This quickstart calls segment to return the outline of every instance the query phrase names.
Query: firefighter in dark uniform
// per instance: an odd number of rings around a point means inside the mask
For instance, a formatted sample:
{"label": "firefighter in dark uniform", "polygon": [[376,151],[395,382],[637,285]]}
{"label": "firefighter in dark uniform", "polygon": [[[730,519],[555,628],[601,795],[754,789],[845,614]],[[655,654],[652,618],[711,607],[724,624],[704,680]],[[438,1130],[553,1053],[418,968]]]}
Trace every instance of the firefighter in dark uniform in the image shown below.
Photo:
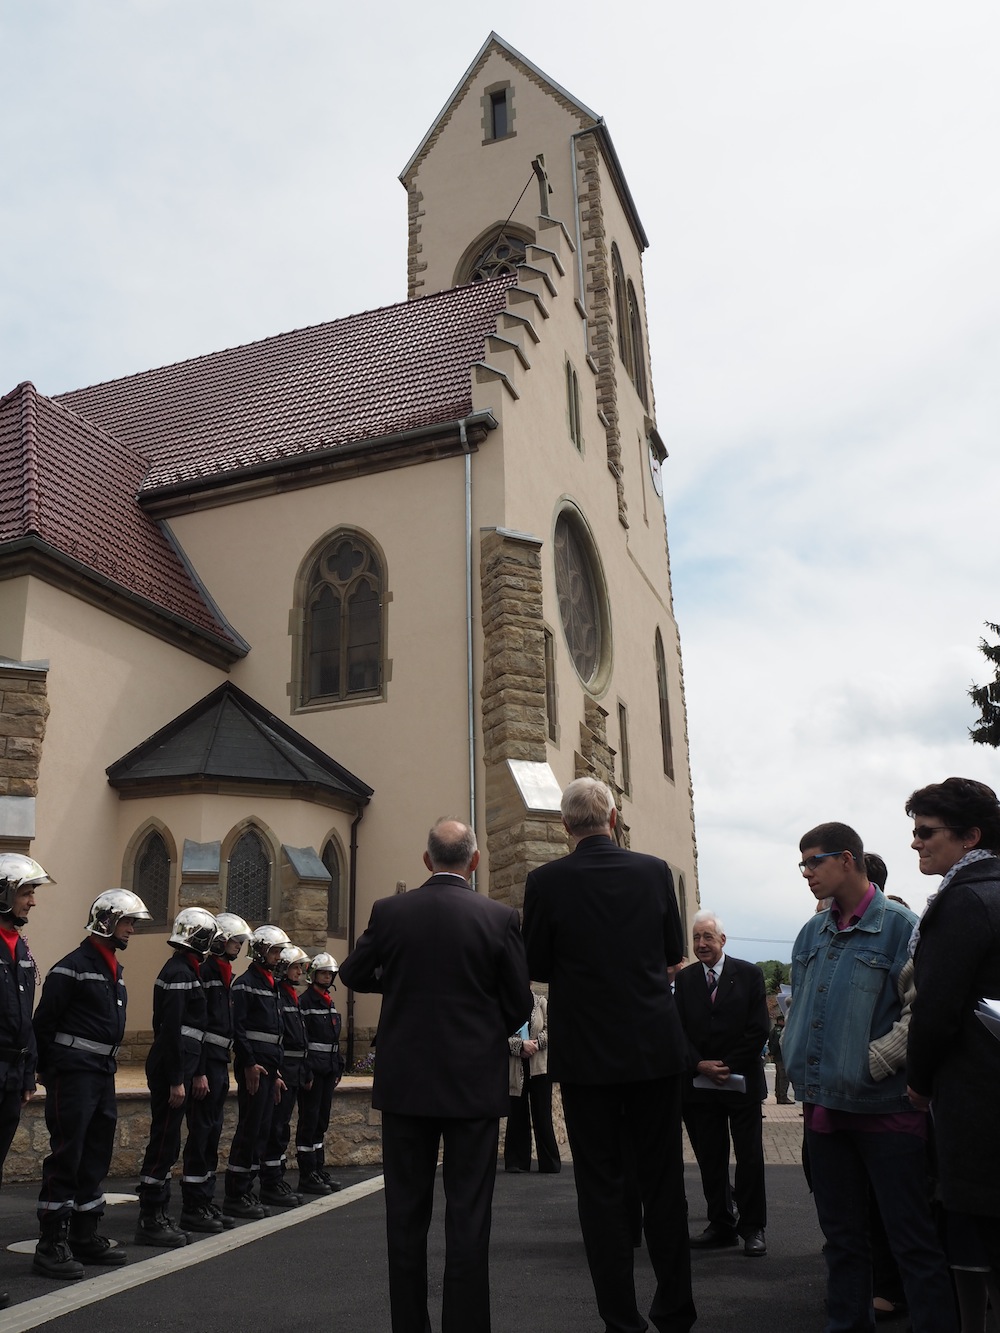
{"label": "firefighter in dark uniform", "polygon": [[[182,1124],[192,1103],[202,1101],[208,1093],[204,1050],[208,1003],[200,977],[200,967],[218,932],[214,916],[202,907],[184,908],[176,917],[168,943],[173,951],[155,980],[153,998],[153,1041],[146,1063],[146,1078],[150,1093],[151,1129],[139,1176],[140,1215],[135,1236],[135,1243],[174,1249],[187,1243],[187,1236],[168,1214],[171,1171],[180,1153]],[[201,1131],[205,1122],[195,1121],[195,1134]],[[213,1230],[222,1231],[221,1223]]]}
{"label": "firefighter in dark uniform", "polygon": [[330,1119],[333,1093],[343,1074],[345,1063],[340,1051],[341,1016],[336,1009],[330,992],[339,969],[336,961],[330,953],[321,952],[313,958],[307,970],[308,987],[300,1001],[306,1024],[308,1058],[313,1079],[311,1088],[300,1090],[296,1145],[299,1174],[298,1190],[299,1194],[326,1195],[338,1191],[341,1187],[324,1168],[324,1142]]}
{"label": "firefighter in dark uniform", "polygon": [[218,933],[199,972],[207,1003],[204,1049],[208,1093],[202,1100],[190,1101],[188,1109],[188,1137],[185,1145],[181,1183],[183,1209],[179,1224],[184,1231],[214,1233],[235,1227],[234,1219],[224,1214],[214,1200],[219,1145],[223,1128],[225,1107],[230,1088],[229,1065],[232,1046],[231,992],[233,963],[252,933],[249,924],[237,914],[222,911],[215,916]]}
{"label": "firefighter in dark uniform", "polygon": [[[22,1107],[27,1104],[36,1088],[35,1077],[37,1050],[31,1021],[36,983],[36,965],[20,932],[34,903],[35,887],[54,882],[37,862],[27,855],[8,853],[0,856],[0,1013],[0,1183],[4,1162],[18,1126]],[[0,1295],[0,1309],[9,1305],[9,1295],[4,1293]]]}
{"label": "firefighter in dark uniform", "polygon": [[277,984],[273,970],[277,966],[282,948],[291,943],[286,933],[275,925],[263,925],[252,932],[249,943],[250,966],[231,986],[235,1068],[238,1100],[238,1124],[232,1141],[226,1174],[223,1213],[239,1220],[256,1220],[269,1215],[253,1191],[253,1182],[265,1153],[276,1098],[285,1090],[281,1076],[283,1028]]}
{"label": "firefighter in dark uniform", "polygon": [[46,1086],[45,1115],[51,1150],[43,1163],[38,1208],[40,1239],[34,1252],[33,1269],[44,1276],[71,1279],[83,1277],[83,1264],[119,1265],[127,1261],[124,1251],[97,1232],[105,1206],[103,1183],[111,1164],[117,1116],[115,1089],[116,1054],[125,1032],[127,997],[115,951],[125,949],[138,921],[151,919],[140,897],[118,887],[101,893],[91,906],[87,927],[88,938],[48,972],[33,1022],[38,1048],[38,1077]]}
{"label": "firefighter in dark uniform", "polygon": [[286,1179],[286,1152],[290,1137],[290,1125],[299,1089],[311,1087],[312,1081],[307,1050],[306,1026],[296,987],[302,979],[303,965],[309,962],[309,955],[298,946],[290,945],[282,949],[276,971],[283,1025],[283,1053],[282,1076],[286,1089],[273,1111],[270,1135],[261,1165],[261,1203],[281,1208],[297,1207],[303,1202],[300,1195],[293,1191]]}

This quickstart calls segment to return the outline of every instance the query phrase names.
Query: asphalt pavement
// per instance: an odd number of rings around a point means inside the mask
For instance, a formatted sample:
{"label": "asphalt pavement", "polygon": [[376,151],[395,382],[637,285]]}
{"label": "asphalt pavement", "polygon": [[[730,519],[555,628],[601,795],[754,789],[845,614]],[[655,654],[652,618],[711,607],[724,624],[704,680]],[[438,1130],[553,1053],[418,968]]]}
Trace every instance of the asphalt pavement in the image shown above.
{"label": "asphalt pavement", "polygon": [[[119,1330],[169,1330],[173,1333],[204,1333],[205,1327],[290,1333],[313,1327],[337,1333],[389,1333],[382,1178],[372,1170],[348,1169],[336,1172],[345,1187],[340,1194],[167,1253],[132,1245],[138,1204],[127,1200],[109,1207],[102,1231],[128,1247],[129,1265],[115,1269],[89,1269],[84,1280],[69,1284],[31,1275],[36,1186],[13,1186],[0,1192],[0,1288],[10,1292],[14,1305],[0,1314],[0,1333],[17,1333],[44,1325],[52,1333],[114,1333]],[[715,1333],[819,1333],[823,1326],[824,1266],[814,1208],[798,1165],[775,1164],[774,1140],[784,1133],[791,1143],[801,1131],[793,1109],[775,1123],[776,1108],[769,1108],[767,1185],[769,1197],[768,1255],[757,1260],[744,1257],[741,1248],[692,1254],[698,1328]],[[600,1326],[578,1227],[572,1167],[568,1162],[559,1175],[498,1175],[494,1203],[491,1266],[494,1333],[599,1333]],[[443,1240],[443,1197],[439,1186],[430,1240],[431,1324],[439,1327]],[[704,1205],[695,1168],[686,1167],[692,1231],[704,1227]],[[636,1282],[642,1308],[647,1310],[655,1282],[644,1250],[636,1251]],[[109,1182],[109,1190],[129,1194],[135,1182]],[[17,1242],[27,1243],[27,1253],[8,1250]]]}

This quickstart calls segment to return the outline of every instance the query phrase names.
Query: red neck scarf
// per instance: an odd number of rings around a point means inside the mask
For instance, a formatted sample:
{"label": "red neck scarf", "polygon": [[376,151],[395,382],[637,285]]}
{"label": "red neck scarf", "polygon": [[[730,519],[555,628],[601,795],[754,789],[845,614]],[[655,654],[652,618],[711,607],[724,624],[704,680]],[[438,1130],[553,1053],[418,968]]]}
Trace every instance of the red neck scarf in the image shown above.
{"label": "red neck scarf", "polygon": [[321,998],[327,1007],[332,1007],[332,997],[328,991],[322,989],[314,983],[313,988],[314,992]]}
{"label": "red neck scarf", "polygon": [[231,987],[233,971],[233,965],[231,960],[222,957],[216,959],[220,975],[227,990]]}
{"label": "red neck scarf", "polygon": [[298,1006],[299,1000],[297,992],[289,982],[283,980],[282,985],[282,989]]}
{"label": "red neck scarf", "polygon": [[110,972],[113,980],[117,981],[120,970],[113,948],[97,937],[92,934],[89,938],[92,946],[104,961]]}
{"label": "red neck scarf", "polygon": [[9,949],[12,960],[15,958],[15,951],[17,942],[20,938],[20,934],[18,928],[11,926],[0,924],[0,937]]}

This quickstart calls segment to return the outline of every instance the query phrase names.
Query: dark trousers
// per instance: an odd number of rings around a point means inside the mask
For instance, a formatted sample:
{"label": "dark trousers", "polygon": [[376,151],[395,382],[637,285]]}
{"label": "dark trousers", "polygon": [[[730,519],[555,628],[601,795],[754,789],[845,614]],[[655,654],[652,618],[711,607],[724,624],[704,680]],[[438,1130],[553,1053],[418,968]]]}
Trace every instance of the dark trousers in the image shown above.
{"label": "dark trousers", "polygon": [[498,1118],[458,1119],[407,1116],[382,1111],[382,1132],[390,1299],[392,1333],[431,1333],[427,1304],[427,1235],[431,1219],[438,1150],[443,1139],[443,1180],[446,1203],[445,1224],[446,1256],[443,1289],[442,1333],[490,1333],[489,1245],[499,1132]]}
{"label": "dark trousers", "polygon": [[207,1097],[197,1101],[189,1099],[186,1106],[188,1133],[184,1148],[181,1188],[185,1209],[193,1209],[211,1202],[214,1194],[215,1177],[218,1161],[218,1149],[223,1127],[225,1105],[229,1091],[229,1060],[216,1060],[209,1057],[206,1063],[206,1071],[209,1087]]}
{"label": "dark trousers", "polygon": [[276,1184],[283,1178],[285,1170],[285,1157],[290,1137],[290,1122],[295,1109],[299,1086],[300,1069],[287,1062],[282,1076],[287,1085],[272,1113],[270,1131],[260,1166],[261,1183]]}
{"label": "dark trousers", "polygon": [[[762,1118],[760,1102],[717,1104],[699,1100],[685,1103],[683,1113],[684,1121],[699,1167],[706,1204],[709,1224],[722,1229],[737,1229],[744,1237],[766,1227],[765,1167],[762,1141]],[[735,1153],[735,1195],[730,1183],[730,1132]]]}
{"label": "dark trousers", "polygon": [[788,1093],[789,1089],[789,1081],[783,1061],[774,1060],[775,1078],[775,1096],[777,1104],[783,1104],[789,1101]]}
{"label": "dark trousers", "polygon": [[180,1156],[182,1126],[185,1122],[187,1106],[191,1103],[191,1085],[200,1058],[193,1053],[184,1068],[185,1101],[179,1107],[171,1107],[169,1077],[154,1045],[146,1064],[147,1085],[150,1092],[150,1133],[139,1175],[138,1189],[141,1213],[147,1213],[166,1207],[170,1198],[170,1177],[172,1168]]}
{"label": "dark trousers", "polygon": [[2,1168],[19,1124],[21,1109],[21,1091],[19,1085],[0,1092],[0,1183],[2,1183]]}
{"label": "dark trousers", "polygon": [[555,1173],[561,1171],[561,1162],[552,1124],[551,1108],[552,1082],[547,1075],[530,1076],[530,1061],[525,1058],[522,1062],[524,1080],[521,1093],[518,1097],[511,1096],[504,1142],[504,1163],[506,1170],[530,1170],[532,1128],[533,1132],[539,1172]]}
{"label": "dark trousers", "polygon": [[890,1246],[900,1272],[914,1333],[956,1333],[958,1322],[947,1265],[932,1221],[928,1197],[927,1155],[925,1141],[914,1135],[896,1132],[837,1131],[829,1134],[806,1130],[806,1143],[817,1213],[826,1241],[824,1249],[828,1270],[826,1333],[867,1333],[874,1328],[872,1305],[872,1261],[868,1220],[869,1185],[873,1191]]}
{"label": "dark trousers", "polygon": [[298,1119],[296,1129],[296,1152],[299,1170],[304,1173],[322,1169],[324,1165],[324,1140],[330,1121],[333,1095],[338,1076],[331,1072],[314,1074],[311,1088],[300,1090],[298,1096]]}
{"label": "dark trousers", "polygon": [[599,1311],[609,1333],[643,1333],[648,1325],[637,1309],[633,1273],[633,1249],[623,1134],[634,1148],[643,1209],[643,1225],[649,1256],[658,1283],[649,1318],[660,1333],[687,1333],[697,1319],[692,1297],[681,1135],[680,1075],[651,1081],[605,1085],[561,1084],[562,1098],[575,1173],[580,1221]]}
{"label": "dark trousers", "polygon": [[117,1117],[114,1074],[89,1070],[48,1072],[44,1107],[46,1125],[50,1138],[50,1153],[43,1162],[37,1215],[41,1220],[70,1216],[72,1211],[85,1211],[98,1216],[104,1213],[103,1183],[111,1163]]}
{"label": "dark trousers", "polygon": [[260,1075],[257,1092],[252,1096],[248,1093],[242,1068],[237,1068],[238,1121],[231,1145],[225,1181],[226,1197],[238,1197],[250,1190],[265,1153],[274,1106],[274,1094],[276,1071],[270,1070]]}

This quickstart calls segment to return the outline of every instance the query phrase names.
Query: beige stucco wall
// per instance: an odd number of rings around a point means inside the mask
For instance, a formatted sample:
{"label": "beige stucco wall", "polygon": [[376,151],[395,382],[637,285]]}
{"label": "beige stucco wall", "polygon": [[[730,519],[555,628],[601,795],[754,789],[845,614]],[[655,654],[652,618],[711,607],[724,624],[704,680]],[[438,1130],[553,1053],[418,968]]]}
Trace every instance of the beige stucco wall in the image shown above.
{"label": "beige stucco wall", "polygon": [[[569,136],[582,125],[581,118],[562,106],[526,72],[498,50],[491,51],[466,91],[452,107],[447,121],[415,167],[415,181],[421,194],[423,251],[420,258],[428,267],[420,273],[420,295],[454,286],[456,265],[473,241],[486,230],[507,220],[534,233],[539,211],[539,190],[530,162],[542,151],[552,191],[549,212],[568,220],[572,215],[572,179]],[[488,86],[509,81],[514,89],[514,133],[508,137],[484,144],[482,95]]]}
{"label": "beige stucco wall", "polygon": [[[57,880],[56,887],[40,889],[27,932],[43,973],[81,939],[90,902],[103,890],[120,884],[123,843],[120,801],[105,779],[105,768],[220,682],[224,675],[214,668],[37,579],[25,580],[20,655],[25,660],[48,660],[47,687],[50,710],[41,762],[36,812],[37,835],[31,851]],[[147,987],[146,962],[152,943],[137,937],[128,955],[128,980],[144,975],[133,992],[138,1016]],[[9,653],[5,636],[0,649]]]}

